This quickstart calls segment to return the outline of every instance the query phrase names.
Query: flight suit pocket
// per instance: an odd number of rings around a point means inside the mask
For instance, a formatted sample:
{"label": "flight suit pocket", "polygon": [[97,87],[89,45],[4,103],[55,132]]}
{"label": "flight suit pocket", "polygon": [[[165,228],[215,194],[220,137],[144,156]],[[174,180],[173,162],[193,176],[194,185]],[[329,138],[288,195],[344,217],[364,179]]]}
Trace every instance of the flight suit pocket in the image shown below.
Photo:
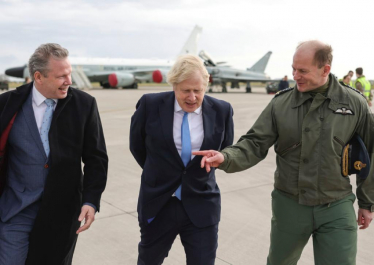
{"label": "flight suit pocket", "polygon": [[301,142],[297,142],[299,143],[296,143],[284,149],[281,152],[277,153],[281,156],[283,156],[295,149],[299,147],[300,145],[301,147]]}

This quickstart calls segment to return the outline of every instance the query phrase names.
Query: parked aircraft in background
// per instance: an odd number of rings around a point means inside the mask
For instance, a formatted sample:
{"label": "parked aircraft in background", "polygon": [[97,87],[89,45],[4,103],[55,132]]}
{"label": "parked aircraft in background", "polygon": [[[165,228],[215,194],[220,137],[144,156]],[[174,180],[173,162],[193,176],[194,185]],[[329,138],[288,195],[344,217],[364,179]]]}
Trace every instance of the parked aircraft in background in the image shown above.
{"label": "parked aircraft in background", "polygon": [[218,85],[222,86],[222,92],[227,92],[226,86],[227,82],[231,82],[231,88],[239,88],[239,83],[242,82],[246,83],[246,92],[250,94],[251,90],[250,82],[265,82],[270,80],[270,77],[264,73],[268,62],[270,57],[272,53],[271,51],[267,52],[263,57],[250,68],[246,70],[241,70],[233,68],[226,66],[224,62],[219,62],[215,63],[208,54],[204,51],[200,51],[199,56],[203,59],[207,69],[210,75],[210,81],[212,85]]}
{"label": "parked aircraft in background", "polygon": [[[73,70],[73,71],[82,72],[86,75],[90,82],[99,82],[103,88],[113,88],[117,87],[130,88],[137,88],[139,82],[152,82],[161,83],[166,82],[166,75],[173,64],[173,61],[165,60],[134,59],[86,58],[79,58],[69,57]],[[179,54],[193,54],[197,55],[197,43],[202,31],[201,27],[197,26],[196,25]],[[23,78],[29,76],[29,71],[27,65],[24,66],[6,69],[5,74],[9,76]]]}

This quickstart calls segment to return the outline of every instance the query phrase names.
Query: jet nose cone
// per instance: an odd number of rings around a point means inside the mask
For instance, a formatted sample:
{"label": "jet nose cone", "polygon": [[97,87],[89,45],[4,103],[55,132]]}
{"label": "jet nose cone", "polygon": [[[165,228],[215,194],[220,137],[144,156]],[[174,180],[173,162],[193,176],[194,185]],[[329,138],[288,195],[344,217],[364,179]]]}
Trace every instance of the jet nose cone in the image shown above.
{"label": "jet nose cone", "polygon": [[21,66],[23,67],[18,67],[7,69],[5,72],[6,75],[14,77],[23,78],[24,76],[23,77],[25,66]]}

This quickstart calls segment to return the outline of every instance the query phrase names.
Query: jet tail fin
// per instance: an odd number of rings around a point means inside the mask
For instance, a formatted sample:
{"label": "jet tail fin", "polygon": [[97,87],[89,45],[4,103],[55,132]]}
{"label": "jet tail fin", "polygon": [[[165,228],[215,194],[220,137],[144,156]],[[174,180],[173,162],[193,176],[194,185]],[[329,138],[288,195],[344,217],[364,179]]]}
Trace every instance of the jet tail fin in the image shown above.
{"label": "jet tail fin", "polygon": [[190,35],[183,47],[181,51],[178,55],[191,54],[196,55],[198,54],[198,50],[197,45],[199,39],[203,28],[196,25]]}
{"label": "jet tail fin", "polygon": [[258,61],[250,68],[247,68],[248,71],[258,72],[260,73],[264,73],[265,70],[269,60],[272,53],[273,52],[269,51]]}

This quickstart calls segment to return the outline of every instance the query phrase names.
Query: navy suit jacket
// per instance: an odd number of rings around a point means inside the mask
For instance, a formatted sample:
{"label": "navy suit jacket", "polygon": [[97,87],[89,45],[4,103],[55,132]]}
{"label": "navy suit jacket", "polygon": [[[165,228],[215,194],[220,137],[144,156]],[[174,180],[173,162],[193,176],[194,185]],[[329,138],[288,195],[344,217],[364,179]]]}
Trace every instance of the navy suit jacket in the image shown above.
{"label": "navy suit jacket", "polygon": [[[143,95],[136,105],[136,110],[131,120],[130,137],[130,149],[134,157],[143,170],[141,178],[141,184],[138,202],[138,215],[140,223],[147,224],[147,220],[153,217],[157,218],[157,214],[167,202],[178,187],[182,182],[182,203],[192,223],[199,228],[219,223],[221,206],[220,199],[220,191],[216,182],[214,167],[208,174],[205,169],[200,167],[201,156],[194,157],[185,168],[175,145],[173,134],[174,108],[175,98],[174,92],[164,92],[160,93]],[[229,103],[205,95],[202,106],[204,137],[200,150],[220,150],[233,143],[233,110]]]}

